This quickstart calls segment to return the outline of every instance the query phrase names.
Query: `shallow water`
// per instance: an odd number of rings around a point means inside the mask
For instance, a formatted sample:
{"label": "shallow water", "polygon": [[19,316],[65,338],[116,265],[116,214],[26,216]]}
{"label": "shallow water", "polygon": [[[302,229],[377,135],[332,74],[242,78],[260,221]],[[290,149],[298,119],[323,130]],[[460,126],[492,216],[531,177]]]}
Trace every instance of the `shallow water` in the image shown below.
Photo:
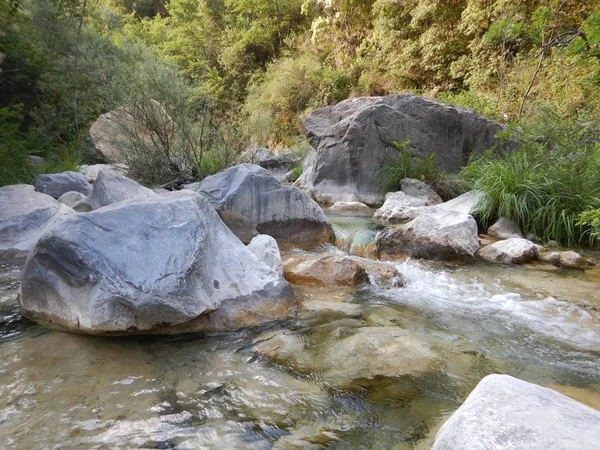
{"label": "shallow water", "polygon": [[[600,396],[600,313],[597,307],[600,284],[577,272],[553,273],[480,263],[458,266],[409,261],[396,264],[408,281],[404,288],[382,291],[368,287],[353,292],[300,289],[304,307],[295,318],[265,328],[234,333],[167,337],[105,338],[80,336],[46,329],[20,317],[17,301],[19,266],[0,266],[0,440],[5,448],[77,448],[324,449],[418,448],[433,435],[438,425],[457,408],[481,378],[490,373],[507,373],[538,384],[579,387],[584,396]],[[407,330],[432,349],[441,362],[436,370],[418,377],[378,378],[342,386],[322,371],[277,364],[257,353],[253,342],[271,332],[283,329],[302,338],[308,353],[315,355],[360,327],[391,326]],[[371,227],[364,218],[342,218],[336,222],[342,233]]]}

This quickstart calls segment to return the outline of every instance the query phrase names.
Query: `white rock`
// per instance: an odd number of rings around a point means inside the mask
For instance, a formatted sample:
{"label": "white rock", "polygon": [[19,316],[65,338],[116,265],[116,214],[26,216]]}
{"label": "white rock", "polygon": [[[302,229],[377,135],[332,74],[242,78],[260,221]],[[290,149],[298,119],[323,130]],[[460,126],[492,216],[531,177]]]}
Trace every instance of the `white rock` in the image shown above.
{"label": "white rock", "polygon": [[522,238],[509,238],[511,239],[502,240],[486,246],[480,250],[480,256],[489,261],[496,262],[521,264],[535,260],[538,256],[536,245],[532,242]]}
{"label": "white rock", "polygon": [[277,242],[273,237],[266,235],[259,235],[254,237],[247,247],[258,259],[260,261],[268,266],[281,275],[283,274],[283,264],[279,248]]}
{"label": "white rock", "polygon": [[414,219],[420,214],[428,209],[424,200],[410,196],[401,191],[399,191],[386,196],[385,204],[373,214],[373,219],[379,222],[386,223],[390,223],[403,222]]}
{"label": "white rock", "polygon": [[436,207],[445,210],[453,211],[465,214],[476,214],[481,208],[486,196],[482,191],[472,190],[453,199],[439,205]]}
{"label": "white rock", "polygon": [[432,450],[566,450],[597,450],[600,442],[600,412],[578,402],[555,391],[508,376],[494,374],[486,377],[479,383],[463,404],[448,420],[437,433]]}
{"label": "white rock", "polygon": [[386,229],[378,235],[375,244],[377,252],[382,256],[389,256],[408,255],[426,259],[445,260],[471,260],[479,248],[477,224],[472,215],[436,209],[439,207],[427,207],[426,211],[407,224],[396,227]]}

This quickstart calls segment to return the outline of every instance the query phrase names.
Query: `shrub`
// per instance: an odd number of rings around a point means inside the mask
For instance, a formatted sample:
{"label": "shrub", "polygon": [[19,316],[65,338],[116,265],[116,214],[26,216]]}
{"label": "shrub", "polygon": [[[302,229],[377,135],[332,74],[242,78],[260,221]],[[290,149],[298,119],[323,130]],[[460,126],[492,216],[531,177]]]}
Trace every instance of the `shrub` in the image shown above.
{"label": "shrub", "polygon": [[377,175],[380,181],[380,187],[383,192],[396,191],[400,188],[400,183],[403,178],[414,178],[424,182],[431,186],[444,200],[448,200],[462,193],[463,187],[457,176],[446,172],[439,168],[435,161],[435,153],[426,158],[413,157],[408,149],[410,145],[409,140],[402,143],[393,143],[398,151],[397,157],[385,162],[378,171]]}
{"label": "shrub", "polygon": [[545,113],[541,115],[535,123],[526,127],[520,134],[522,146],[513,152],[498,155],[491,152],[474,157],[462,171],[462,177],[469,182],[473,188],[483,190],[488,196],[479,215],[484,226],[497,217],[507,217],[517,222],[524,232],[533,234],[545,240],[554,240],[570,245],[587,242],[591,245],[595,237],[588,222],[580,219],[580,215],[589,209],[600,209],[600,150],[597,127],[589,122],[572,121],[567,123],[552,119],[552,114]]}

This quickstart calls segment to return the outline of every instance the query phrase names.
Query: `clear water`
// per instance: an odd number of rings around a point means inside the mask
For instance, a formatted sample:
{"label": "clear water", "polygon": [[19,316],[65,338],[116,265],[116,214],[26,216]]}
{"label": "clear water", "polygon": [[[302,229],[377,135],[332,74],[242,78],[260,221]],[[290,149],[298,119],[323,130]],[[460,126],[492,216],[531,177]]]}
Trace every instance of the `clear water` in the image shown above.
{"label": "clear water", "polygon": [[[490,373],[507,373],[538,384],[575,387],[591,398],[600,395],[600,284],[579,273],[552,274],[515,267],[501,267],[480,263],[457,267],[409,260],[397,265],[407,280],[407,287],[386,291],[364,288],[354,292],[301,289],[304,307],[297,317],[265,328],[232,333],[170,337],[97,338],[52,331],[20,317],[17,301],[19,266],[0,266],[0,440],[3,448],[35,449],[74,448],[317,449],[419,449],[435,432],[437,426],[456,409],[481,378]],[[252,341],[281,328],[302,337],[310,354],[316,354],[354,329],[366,326],[390,326],[408,329],[434,350],[442,362],[438,370],[423,376],[364,380],[351,386],[340,386],[316,370],[294,370],[291,366],[279,365],[257,353]],[[339,225],[341,230],[370,228],[362,217]]]}

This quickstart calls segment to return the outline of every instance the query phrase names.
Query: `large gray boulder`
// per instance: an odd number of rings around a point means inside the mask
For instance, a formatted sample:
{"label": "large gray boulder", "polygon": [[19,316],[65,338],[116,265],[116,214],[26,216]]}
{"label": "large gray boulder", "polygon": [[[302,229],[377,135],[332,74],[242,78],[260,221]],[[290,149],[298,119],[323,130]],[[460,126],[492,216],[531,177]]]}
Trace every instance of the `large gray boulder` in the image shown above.
{"label": "large gray boulder", "polygon": [[23,315],[34,320],[80,333],[99,334],[130,334],[169,333],[234,329],[258,324],[286,316],[294,305],[293,291],[281,275],[259,261],[227,228],[208,201],[194,192],[180,191],[122,202],[85,214],[74,214],[44,234],[29,255],[21,279],[20,302]]}
{"label": "large gray boulder", "polygon": [[32,185],[14,185],[0,188],[0,259],[7,260],[25,260],[29,251],[35,246],[42,233],[75,212],[72,209],[49,196],[35,191]]}
{"label": "large gray boulder", "polygon": [[409,141],[405,147],[414,157],[427,157],[435,153],[437,165],[446,170],[454,171],[466,163],[472,152],[486,149],[501,142],[494,137],[496,133],[503,129],[502,125],[469,109],[451,106],[411,94],[399,94],[382,97],[367,97],[345,100],[336,105],[317,109],[308,115],[304,123],[304,129],[310,143],[317,153],[316,160],[310,170],[305,171],[297,183],[311,193],[321,203],[332,203],[339,201],[359,201],[370,205],[383,204],[383,194],[380,189],[377,173],[384,162],[397,156],[397,145]]}
{"label": "large gray boulder", "polygon": [[471,260],[479,248],[477,223],[471,215],[435,209],[438,207],[430,207],[416,218],[407,224],[385,230],[378,235],[375,244],[377,253],[382,257],[393,257],[405,255],[428,259],[441,260]]}
{"label": "large gray boulder", "polygon": [[249,163],[258,165],[266,169],[276,179],[281,182],[286,181],[286,176],[292,166],[291,162],[265,148],[254,149],[248,150],[241,154],[238,163]]}
{"label": "large gray boulder", "polygon": [[35,182],[35,190],[57,199],[67,192],[73,191],[82,193],[86,196],[90,194],[92,190],[92,185],[90,184],[85,176],[78,172],[66,171],[66,172],[50,174],[42,174],[37,176]]}
{"label": "large gray boulder", "polygon": [[258,234],[266,234],[275,238],[280,246],[288,247],[292,246],[309,247],[333,240],[333,233],[321,208],[303,192],[295,187],[283,186],[265,169],[253,164],[242,164],[225,170],[206,178],[201,183],[186,185],[186,189],[192,189],[206,197],[213,205],[223,220],[229,227],[243,242],[247,243]]}
{"label": "large gray boulder", "polygon": [[544,388],[506,375],[493,374],[486,377],[481,381],[458,410],[449,418],[436,435],[432,450],[550,450],[597,450],[600,442],[600,412],[548,388]]}
{"label": "large gray boulder", "polygon": [[93,209],[97,209],[108,205],[126,200],[149,197],[156,195],[155,192],[126,177],[118,175],[114,172],[101,170],[93,186],[93,190],[89,199]]}

